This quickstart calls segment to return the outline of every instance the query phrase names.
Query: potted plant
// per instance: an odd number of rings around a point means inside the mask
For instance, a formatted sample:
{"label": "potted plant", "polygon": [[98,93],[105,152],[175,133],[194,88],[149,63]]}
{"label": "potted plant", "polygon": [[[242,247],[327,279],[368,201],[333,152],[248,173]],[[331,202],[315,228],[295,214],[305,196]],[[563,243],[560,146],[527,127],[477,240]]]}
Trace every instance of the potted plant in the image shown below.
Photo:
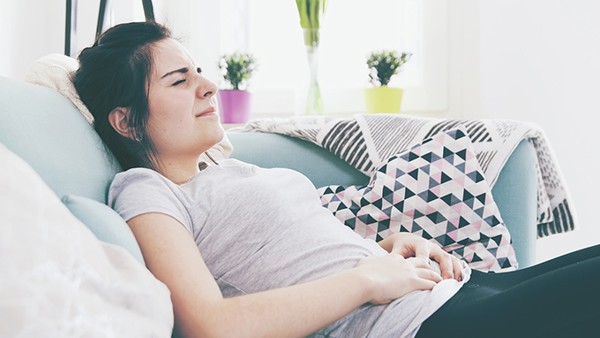
{"label": "potted plant", "polygon": [[392,50],[383,50],[372,52],[367,59],[367,65],[370,71],[369,75],[370,81],[373,87],[365,89],[365,100],[368,113],[399,113],[401,105],[403,93],[403,89],[388,87],[391,78],[399,72],[401,68],[410,58],[413,54],[404,52],[400,54]]}
{"label": "potted plant", "polygon": [[251,107],[251,93],[246,90],[248,82],[256,68],[257,63],[255,59],[250,53],[236,52],[224,55],[220,58],[219,67],[221,71],[228,88],[219,90],[218,97],[222,123],[244,123],[248,121]]}

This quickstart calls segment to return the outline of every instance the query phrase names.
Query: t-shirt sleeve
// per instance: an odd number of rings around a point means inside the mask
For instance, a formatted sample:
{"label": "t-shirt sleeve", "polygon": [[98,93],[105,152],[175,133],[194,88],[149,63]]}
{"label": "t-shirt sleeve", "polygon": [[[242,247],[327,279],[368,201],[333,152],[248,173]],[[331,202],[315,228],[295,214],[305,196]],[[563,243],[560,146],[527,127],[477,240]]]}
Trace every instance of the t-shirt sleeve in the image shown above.
{"label": "t-shirt sleeve", "polygon": [[172,217],[182,223],[191,233],[191,220],[188,212],[180,200],[181,196],[177,195],[182,193],[177,190],[177,186],[170,182],[159,174],[149,169],[135,168],[116,175],[109,189],[108,204],[126,221],[145,213],[162,213]]}

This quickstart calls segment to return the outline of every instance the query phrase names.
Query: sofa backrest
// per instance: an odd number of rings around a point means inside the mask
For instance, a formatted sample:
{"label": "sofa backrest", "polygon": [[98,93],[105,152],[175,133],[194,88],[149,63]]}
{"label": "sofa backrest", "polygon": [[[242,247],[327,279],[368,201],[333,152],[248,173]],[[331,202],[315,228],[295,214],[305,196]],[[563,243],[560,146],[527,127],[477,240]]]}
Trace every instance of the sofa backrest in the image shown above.
{"label": "sofa backrest", "polygon": [[228,136],[233,146],[231,157],[245,162],[254,164],[264,168],[283,167],[295,170],[309,178],[316,187],[320,187],[328,185],[365,185],[370,181],[368,177],[324,148],[310,142],[288,136],[273,133],[241,132],[229,131]]}
{"label": "sofa backrest", "polygon": [[57,195],[60,198],[68,193],[90,198],[105,203],[108,188],[115,174],[119,171],[120,167],[114,157],[104,146],[97,133],[70,101],[55,91],[44,87],[14,80],[0,76],[0,142],[29,163]]}

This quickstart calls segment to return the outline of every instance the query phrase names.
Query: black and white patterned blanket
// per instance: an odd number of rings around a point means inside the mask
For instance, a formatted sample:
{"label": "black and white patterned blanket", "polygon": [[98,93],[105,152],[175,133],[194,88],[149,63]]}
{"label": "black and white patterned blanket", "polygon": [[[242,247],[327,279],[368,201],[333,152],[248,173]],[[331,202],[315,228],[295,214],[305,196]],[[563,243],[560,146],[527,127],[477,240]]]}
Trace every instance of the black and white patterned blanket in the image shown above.
{"label": "black and white patterned blanket", "polygon": [[405,115],[375,114],[359,114],[352,117],[340,118],[317,116],[306,116],[287,118],[271,118],[254,120],[237,130],[244,131],[272,132],[307,140],[325,148],[370,177],[379,165],[391,156],[410,147],[440,131],[450,130],[460,125],[465,127],[473,143],[477,158],[491,186],[494,185],[502,168],[513,151],[522,140],[528,140],[534,147],[537,157],[536,170],[538,174],[538,216],[537,233],[539,238],[554,234],[567,232],[574,229],[574,214],[562,175],[542,130],[533,124],[518,121],[494,119],[460,120],[418,117]]}

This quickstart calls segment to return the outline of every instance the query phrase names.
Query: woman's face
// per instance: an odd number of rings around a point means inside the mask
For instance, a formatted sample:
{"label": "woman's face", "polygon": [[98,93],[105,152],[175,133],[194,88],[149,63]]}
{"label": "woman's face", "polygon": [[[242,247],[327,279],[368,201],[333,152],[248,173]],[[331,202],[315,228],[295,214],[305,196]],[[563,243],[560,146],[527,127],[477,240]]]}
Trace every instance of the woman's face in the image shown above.
{"label": "woman's face", "polygon": [[152,141],[160,160],[176,161],[182,159],[196,158],[202,153],[220,141],[225,134],[220,123],[215,100],[217,89],[216,85],[198,73],[197,67],[183,46],[173,39],[165,39],[152,44],[153,68],[149,82],[147,131]]}

